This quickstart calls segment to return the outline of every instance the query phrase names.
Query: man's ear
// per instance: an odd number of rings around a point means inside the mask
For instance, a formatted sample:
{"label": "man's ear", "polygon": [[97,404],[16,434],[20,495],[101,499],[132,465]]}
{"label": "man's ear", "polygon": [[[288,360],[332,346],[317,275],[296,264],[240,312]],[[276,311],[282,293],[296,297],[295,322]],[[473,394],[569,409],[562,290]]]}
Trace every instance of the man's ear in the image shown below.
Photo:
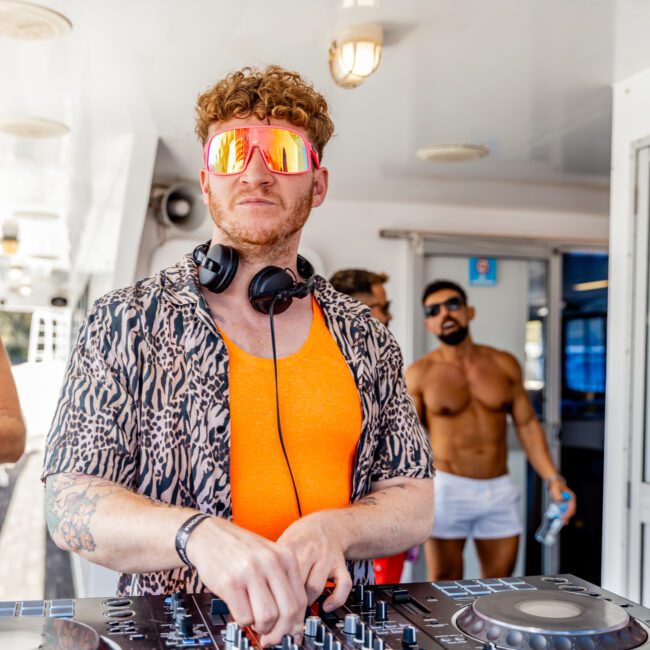
{"label": "man's ear", "polygon": [[472,321],[475,317],[476,311],[474,307],[468,305],[467,310],[467,315],[468,321]]}
{"label": "man's ear", "polygon": [[324,202],[328,189],[328,169],[323,167],[314,170],[314,182],[312,200],[312,208],[319,207]]}
{"label": "man's ear", "polygon": [[206,205],[209,205],[209,173],[204,169],[200,169],[200,183],[202,194],[203,203]]}

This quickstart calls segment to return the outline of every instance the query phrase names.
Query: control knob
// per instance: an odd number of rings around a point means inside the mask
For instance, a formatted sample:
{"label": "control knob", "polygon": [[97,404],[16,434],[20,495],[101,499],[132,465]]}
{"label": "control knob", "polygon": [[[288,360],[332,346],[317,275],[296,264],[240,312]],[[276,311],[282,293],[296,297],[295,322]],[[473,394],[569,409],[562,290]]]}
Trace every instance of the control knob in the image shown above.
{"label": "control knob", "polygon": [[372,612],[375,606],[374,592],[371,590],[366,590],[363,596],[363,600],[362,611],[365,612]]}
{"label": "control knob", "polygon": [[304,634],[308,637],[316,637],[319,625],[321,624],[321,619],[317,616],[309,616],[305,622],[305,630]]}
{"label": "control knob", "polygon": [[384,640],[380,637],[376,636],[378,637],[375,637],[373,646],[373,650],[384,650]]}
{"label": "control knob", "polygon": [[366,628],[363,645],[364,650],[373,650],[373,645],[374,635],[372,630],[369,626]]}
{"label": "control knob", "polygon": [[387,609],[387,605],[386,601],[380,600],[376,602],[375,613],[375,618],[378,622],[382,622],[388,619]]}
{"label": "control knob", "polygon": [[365,625],[363,621],[358,621],[356,628],[354,639],[355,643],[363,643],[365,636]]}
{"label": "control knob", "polygon": [[334,642],[334,637],[332,633],[328,632],[325,636],[323,643],[323,650],[333,650]]}
{"label": "control knob", "polygon": [[226,633],[225,638],[226,642],[230,643],[234,643],[237,639],[237,632],[239,628],[238,624],[235,622],[228,622],[226,628]]}
{"label": "control knob", "polygon": [[178,627],[180,635],[186,637],[191,637],[193,634],[193,623],[192,616],[188,614],[184,614],[178,621]]}
{"label": "control knob", "polygon": [[359,621],[359,616],[353,613],[345,615],[344,624],[344,633],[347,635],[355,635],[357,626]]}
{"label": "control knob", "polygon": [[287,634],[283,636],[281,646],[282,650],[292,650],[294,642],[293,641],[293,637],[289,634]]}
{"label": "control knob", "polygon": [[365,589],[363,584],[357,584],[354,589],[354,598],[355,602],[359,605],[363,604]]}
{"label": "control knob", "polygon": [[402,644],[405,646],[412,646],[416,645],[417,641],[417,632],[415,627],[411,625],[405,625],[403,629],[402,636]]}
{"label": "control knob", "polygon": [[325,625],[321,623],[318,627],[317,630],[315,639],[315,643],[318,645],[323,645],[325,637],[326,628]]}

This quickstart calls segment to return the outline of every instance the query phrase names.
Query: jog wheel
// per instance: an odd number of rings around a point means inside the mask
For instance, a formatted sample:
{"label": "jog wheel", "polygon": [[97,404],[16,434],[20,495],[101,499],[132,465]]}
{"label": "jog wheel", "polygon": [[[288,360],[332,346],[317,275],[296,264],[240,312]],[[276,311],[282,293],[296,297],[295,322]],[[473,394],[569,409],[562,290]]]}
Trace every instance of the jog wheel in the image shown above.
{"label": "jog wheel", "polygon": [[456,620],[457,627],[464,633],[479,641],[494,644],[497,648],[531,650],[627,650],[641,646],[648,638],[646,631],[621,607],[603,599],[596,599],[568,592],[527,591],[496,593],[478,598],[467,608],[461,611]]}
{"label": "jog wheel", "polygon": [[10,650],[97,650],[101,647],[99,635],[89,626],[72,620],[48,618],[44,620],[39,618],[30,619],[24,618],[15,618],[0,620],[0,648]]}

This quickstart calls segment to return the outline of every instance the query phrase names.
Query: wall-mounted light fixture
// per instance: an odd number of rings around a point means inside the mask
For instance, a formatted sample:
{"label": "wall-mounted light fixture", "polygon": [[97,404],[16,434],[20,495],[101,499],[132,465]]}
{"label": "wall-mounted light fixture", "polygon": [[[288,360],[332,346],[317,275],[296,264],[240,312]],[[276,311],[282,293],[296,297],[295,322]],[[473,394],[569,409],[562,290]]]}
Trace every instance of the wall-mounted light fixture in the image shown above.
{"label": "wall-mounted light fixture", "polygon": [[18,250],[18,224],[16,220],[12,218],[6,218],[2,224],[2,238],[1,243],[3,254],[7,256],[11,256],[16,254]]}
{"label": "wall-mounted light fixture", "polygon": [[341,28],[336,34],[329,51],[329,62],[331,75],[338,85],[347,88],[357,87],[379,67],[383,41],[383,29],[381,25],[373,23],[366,23]]}

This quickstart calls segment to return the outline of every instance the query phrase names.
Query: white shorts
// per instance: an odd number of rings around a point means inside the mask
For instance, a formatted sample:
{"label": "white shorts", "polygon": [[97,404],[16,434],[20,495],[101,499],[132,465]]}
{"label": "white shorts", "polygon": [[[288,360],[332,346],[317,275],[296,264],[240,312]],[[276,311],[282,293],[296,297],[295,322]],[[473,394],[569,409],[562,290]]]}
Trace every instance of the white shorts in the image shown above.
{"label": "white shorts", "polygon": [[435,516],[432,537],[444,539],[493,539],[510,537],[521,534],[523,529],[519,515],[520,489],[512,480],[509,474],[492,479],[474,479],[447,473],[437,470],[435,478]]}

